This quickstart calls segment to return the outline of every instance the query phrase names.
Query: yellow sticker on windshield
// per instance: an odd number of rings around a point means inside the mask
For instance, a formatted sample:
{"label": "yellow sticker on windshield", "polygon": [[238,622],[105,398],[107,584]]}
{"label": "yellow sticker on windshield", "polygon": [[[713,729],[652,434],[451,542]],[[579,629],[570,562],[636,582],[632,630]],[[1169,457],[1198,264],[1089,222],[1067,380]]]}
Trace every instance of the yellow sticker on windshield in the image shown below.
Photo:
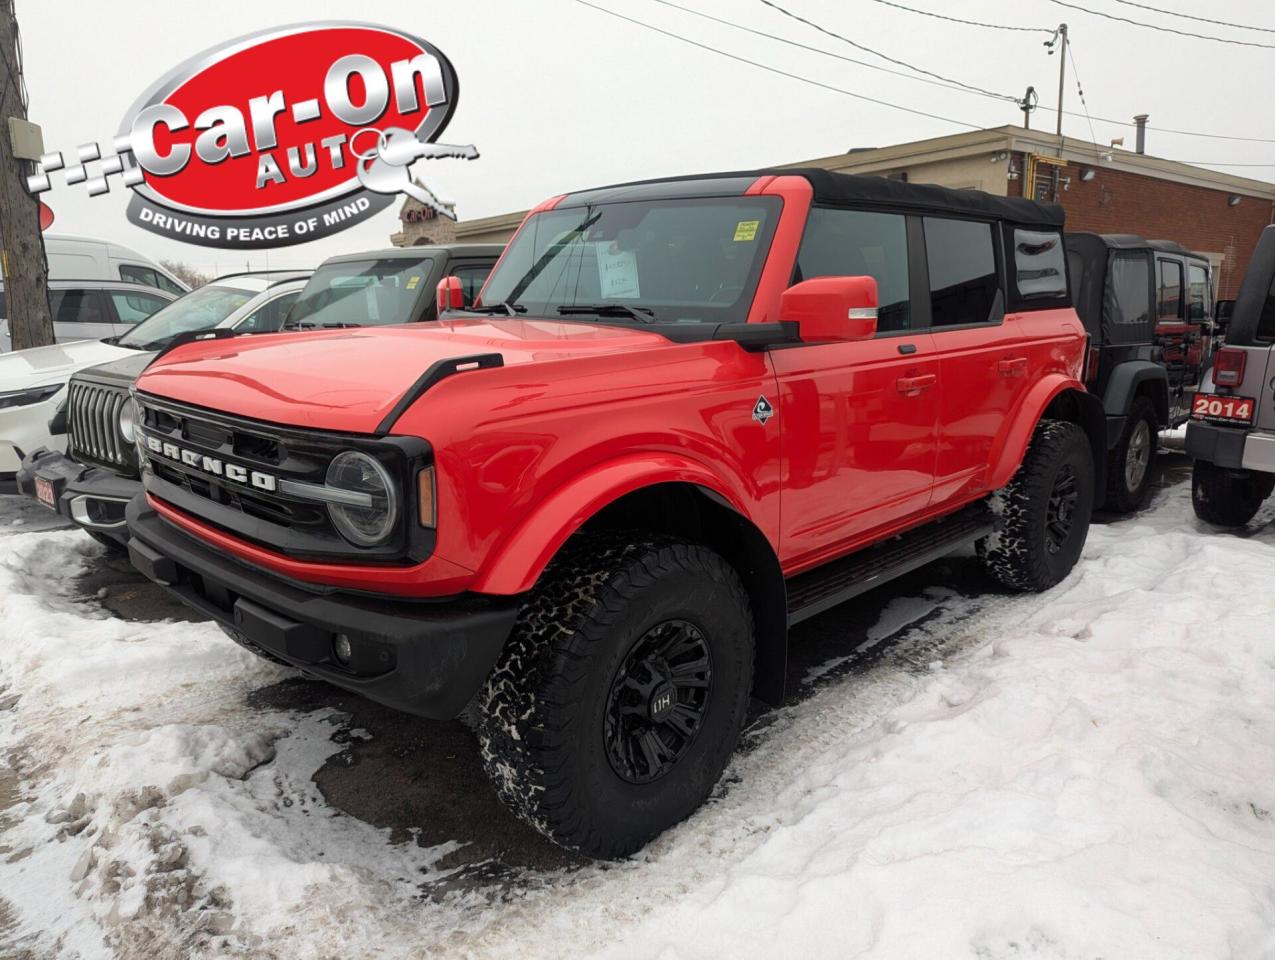
{"label": "yellow sticker on windshield", "polygon": [[735,242],[754,241],[759,225],[759,220],[738,221],[733,238]]}
{"label": "yellow sticker on windshield", "polygon": [[420,279],[420,275],[413,275],[406,282],[405,288],[409,290],[415,289],[419,285]]}

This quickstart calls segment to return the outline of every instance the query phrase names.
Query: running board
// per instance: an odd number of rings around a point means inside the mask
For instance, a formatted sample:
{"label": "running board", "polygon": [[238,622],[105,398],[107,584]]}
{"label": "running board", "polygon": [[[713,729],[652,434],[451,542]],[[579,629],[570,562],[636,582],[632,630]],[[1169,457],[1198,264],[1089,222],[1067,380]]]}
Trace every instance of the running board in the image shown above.
{"label": "running board", "polygon": [[897,577],[901,576],[992,533],[995,527],[995,519],[984,503],[978,503],[963,510],[789,579],[787,583],[788,619],[790,626],[821,613]]}

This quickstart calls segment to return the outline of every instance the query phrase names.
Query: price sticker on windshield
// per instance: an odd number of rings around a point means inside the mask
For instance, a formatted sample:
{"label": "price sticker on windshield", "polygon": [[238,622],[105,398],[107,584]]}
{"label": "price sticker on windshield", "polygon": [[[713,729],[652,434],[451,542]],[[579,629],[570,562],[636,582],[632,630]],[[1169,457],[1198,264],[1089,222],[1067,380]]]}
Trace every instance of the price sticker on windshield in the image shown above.
{"label": "price sticker on windshield", "polygon": [[759,220],[738,221],[733,239],[736,242],[745,242],[754,240],[758,230],[760,222]]}

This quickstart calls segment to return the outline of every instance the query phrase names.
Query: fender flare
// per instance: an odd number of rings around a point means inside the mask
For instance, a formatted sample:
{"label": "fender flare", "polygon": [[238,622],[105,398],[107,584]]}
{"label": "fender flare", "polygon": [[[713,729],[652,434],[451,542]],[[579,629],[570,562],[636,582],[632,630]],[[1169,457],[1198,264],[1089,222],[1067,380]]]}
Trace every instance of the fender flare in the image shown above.
{"label": "fender flare", "polygon": [[1168,376],[1164,367],[1147,360],[1131,360],[1115,365],[1102,399],[1105,416],[1127,418],[1137,389],[1144,383],[1157,383],[1160,388],[1153,388],[1152,400],[1162,427],[1168,424]]}
{"label": "fender flare", "polygon": [[989,489],[997,490],[1008,484],[1024,459],[1028,445],[1037,425],[1056,401],[1066,400],[1076,405],[1067,418],[1081,426],[1089,439],[1094,458],[1096,494],[1105,490],[1106,434],[1105,417],[1101,403],[1076,378],[1063,374],[1050,374],[1034,385],[1020,405],[1018,415],[1003,435],[999,449],[993,451],[993,467],[989,477]]}
{"label": "fender flare", "polygon": [[592,467],[558,488],[497,545],[470,588],[475,592],[500,595],[515,595],[531,589],[548,563],[570,536],[602,509],[624,496],[642,488],[662,483],[683,483],[697,486],[714,496],[745,518],[751,518],[740,499],[716,474],[695,460],[669,452],[628,456]]}

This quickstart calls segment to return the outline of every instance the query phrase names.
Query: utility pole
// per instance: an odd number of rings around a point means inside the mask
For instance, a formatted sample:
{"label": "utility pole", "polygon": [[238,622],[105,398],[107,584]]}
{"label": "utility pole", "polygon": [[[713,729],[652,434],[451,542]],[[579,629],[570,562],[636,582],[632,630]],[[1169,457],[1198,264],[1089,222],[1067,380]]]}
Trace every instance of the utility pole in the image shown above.
{"label": "utility pole", "polygon": [[39,222],[39,200],[26,189],[27,162],[15,156],[9,118],[26,119],[26,103],[14,0],[0,0],[0,244],[0,269],[3,275],[7,316],[14,350],[54,343],[54,332],[48,304],[46,257]]}
{"label": "utility pole", "polygon": [[1024,129],[1030,129],[1030,115],[1036,108],[1038,98],[1034,86],[1029,85],[1026,89],[1025,94],[1020,103],[1020,107],[1024,115]]}
{"label": "utility pole", "polygon": [[1062,134],[1063,112],[1063,103],[1065,88],[1065,70],[1067,58],[1068,36],[1068,27],[1066,23],[1062,23],[1058,28],[1053,42],[1060,41],[1060,68],[1057,113],[1056,134],[1061,138]]}

